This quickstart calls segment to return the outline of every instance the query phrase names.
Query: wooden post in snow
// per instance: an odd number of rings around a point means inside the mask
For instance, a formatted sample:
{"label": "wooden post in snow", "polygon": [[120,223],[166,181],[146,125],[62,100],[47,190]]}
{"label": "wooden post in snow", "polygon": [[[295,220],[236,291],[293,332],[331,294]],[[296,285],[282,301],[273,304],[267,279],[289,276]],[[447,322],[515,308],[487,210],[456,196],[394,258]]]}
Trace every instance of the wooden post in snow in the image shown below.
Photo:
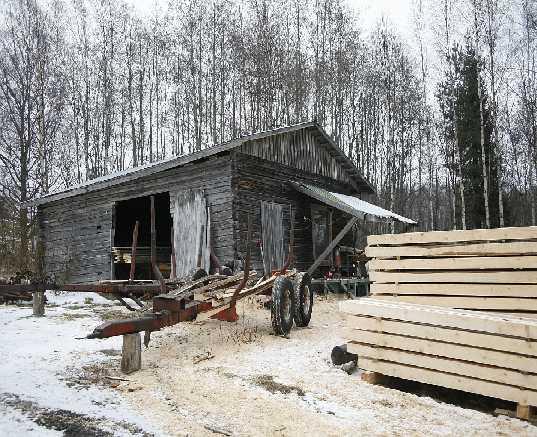
{"label": "wooden post in snow", "polygon": [[33,316],[39,317],[44,316],[45,310],[45,294],[44,290],[42,291],[37,291],[33,293]]}
{"label": "wooden post in snow", "polygon": [[121,372],[128,374],[134,372],[141,369],[141,338],[140,333],[134,333],[132,334],[127,334],[123,335],[122,357],[121,364]]}

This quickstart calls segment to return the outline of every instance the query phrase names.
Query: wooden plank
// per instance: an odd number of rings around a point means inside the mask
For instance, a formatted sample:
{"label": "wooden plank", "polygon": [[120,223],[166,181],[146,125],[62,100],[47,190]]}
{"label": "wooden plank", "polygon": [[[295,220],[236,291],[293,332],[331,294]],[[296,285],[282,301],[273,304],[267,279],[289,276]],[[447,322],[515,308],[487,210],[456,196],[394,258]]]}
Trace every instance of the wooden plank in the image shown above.
{"label": "wooden plank", "polygon": [[520,242],[496,243],[485,243],[454,245],[434,246],[367,246],[364,253],[371,258],[421,257],[433,257],[478,256],[504,256],[527,255],[533,255],[537,254],[537,242],[533,242],[518,241]]}
{"label": "wooden plank", "polygon": [[453,296],[401,295],[397,296],[376,294],[373,298],[388,301],[402,302],[435,306],[475,310],[491,310],[514,311],[537,311],[537,298],[514,298],[492,297]]}
{"label": "wooden plank", "polygon": [[372,359],[394,362],[401,364],[465,376],[472,377],[478,376],[481,379],[498,383],[537,390],[537,374],[534,373],[530,374],[499,367],[482,365],[470,362],[433,356],[390,348],[383,348],[375,347],[357,342],[352,342],[347,345],[349,353],[357,354],[360,360],[365,357]]}
{"label": "wooden plank", "polygon": [[528,319],[532,320],[537,319],[537,312],[533,313],[523,312],[510,312],[502,311],[494,312],[490,311],[491,314],[500,315],[511,317],[526,319]]}
{"label": "wooden plank", "polygon": [[409,304],[400,302],[390,302],[368,298],[340,301],[340,311],[354,315],[360,315],[429,324],[436,326],[441,326],[500,335],[519,337],[526,339],[537,340],[537,321],[497,315],[485,312],[478,312],[422,305]]}
{"label": "wooden plank", "polygon": [[507,284],[516,283],[537,284],[537,271],[479,271],[449,272],[392,272],[370,271],[369,275],[371,282],[388,283],[452,283],[455,281],[459,283],[500,283]]}
{"label": "wooden plank", "polygon": [[495,350],[533,356],[537,356],[537,341],[469,331],[458,329],[441,327],[415,323],[361,316],[353,316],[348,319],[348,327],[345,332],[349,339],[359,339],[357,335],[354,331],[355,329],[386,333],[421,338],[434,341],[439,341]]}
{"label": "wooden plank", "polygon": [[491,229],[458,230],[452,231],[416,232],[412,233],[392,234],[372,235],[368,236],[367,241],[368,245],[386,245],[391,246],[409,244],[442,243],[481,241],[514,240],[537,240],[537,226],[531,226],[529,227],[510,227]]}
{"label": "wooden plank", "polygon": [[363,358],[359,363],[360,368],[365,370],[377,372],[386,375],[454,389],[474,393],[529,405],[537,405],[537,392],[530,390],[525,390],[517,387],[495,383],[474,378],[410,366],[378,360],[374,360],[367,358]]}
{"label": "wooden plank", "polygon": [[407,284],[393,283],[389,284],[379,283],[371,283],[369,292],[373,295],[377,294],[414,295],[424,295],[481,296],[512,297],[537,297],[537,286],[530,284],[469,284],[447,283],[413,283]]}
{"label": "wooden plank", "polygon": [[[535,371],[535,358],[496,350],[478,348],[471,346],[455,344],[393,334],[375,332],[356,329],[354,338],[350,339],[351,341],[369,344],[387,348],[391,348],[467,361],[494,366],[508,368],[531,373]],[[349,352],[354,353],[350,348]]]}
{"label": "wooden plank", "polygon": [[537,269],[537,256],[520,256],[516,257],[471,257],[449,258],[417,259],[390,260],[374,259],[368,262],[368,267],[370,271],[391,270],[487,270],[491,269],[496,270],[523,269]]}

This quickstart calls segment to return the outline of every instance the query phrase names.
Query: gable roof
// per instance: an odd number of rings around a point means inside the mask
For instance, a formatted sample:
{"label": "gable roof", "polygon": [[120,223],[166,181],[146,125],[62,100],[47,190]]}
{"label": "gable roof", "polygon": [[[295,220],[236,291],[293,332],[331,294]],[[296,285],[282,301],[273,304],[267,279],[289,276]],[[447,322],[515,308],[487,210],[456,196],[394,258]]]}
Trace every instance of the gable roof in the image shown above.
{"label": "gable roof", "polygon": [[319,134],[318,139],[320,143],[343,169],[347,172],[352,182],[353,187],[358,192],[375,193],[374,188],[361,174],[357,168],[319,124],[314,122],[306,122],[256,133],[237,138],[202,150],[191,154],[172,157],[159,161],[96,178],[58,192],[48,194],[32,202],[33,205],[39,205],[62,199],[79,195],[127,182],[145,176],[164,171],[190,163],[224,152],[234,149],[247,142],[271,136],[309,128],[317,130]]}

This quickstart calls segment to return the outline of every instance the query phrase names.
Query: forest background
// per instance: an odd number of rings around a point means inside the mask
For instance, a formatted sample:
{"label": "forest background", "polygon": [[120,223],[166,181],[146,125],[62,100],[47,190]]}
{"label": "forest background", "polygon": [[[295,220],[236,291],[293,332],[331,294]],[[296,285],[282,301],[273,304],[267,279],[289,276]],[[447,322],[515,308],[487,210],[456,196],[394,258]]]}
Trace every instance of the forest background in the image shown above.
{"label": "forest background", "polygon": [[411,0],[411,38],[402,38],[400,29],[388,19],[381,19],[365,30],[355,10],[341,0],[182,0],[154,3],[142,17],[127,0],[1,0],[0,5],[0,276],[31,267],[35,244],[35,212],[26,202],[49,192],[114,172],[173,156],[191,153],[245,134],[310,120],[320,123],[377,189],[376,203],[419,221],[417,230],[464,229],[536,224],[537,152],[537,0]]}

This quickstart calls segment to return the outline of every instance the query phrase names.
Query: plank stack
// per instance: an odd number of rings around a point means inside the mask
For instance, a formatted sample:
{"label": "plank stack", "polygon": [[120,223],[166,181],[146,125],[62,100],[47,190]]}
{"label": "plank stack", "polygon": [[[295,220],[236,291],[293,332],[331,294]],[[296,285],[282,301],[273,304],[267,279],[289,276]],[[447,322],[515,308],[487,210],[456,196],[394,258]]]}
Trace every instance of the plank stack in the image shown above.
{"label": "plank stack", "polygon": [[517,412],[529,411],[529,406],[537,406],[537,321],[488,313],[397,302],[389,302],[368,298],[340,302],[340,310],[351,315],[349,322],[347,351],[358,355],[358,364],[361,369],[386,375],[465,391],[502,399],[518,403]]}
{"label": "plank stack", "polygon": [[467,309],[512,313],[524,317],[537,317],[537,227],[510,228],[425,232],[368,236],[366,255],[373,259],[368,263],[372,297],[384,300]]}

